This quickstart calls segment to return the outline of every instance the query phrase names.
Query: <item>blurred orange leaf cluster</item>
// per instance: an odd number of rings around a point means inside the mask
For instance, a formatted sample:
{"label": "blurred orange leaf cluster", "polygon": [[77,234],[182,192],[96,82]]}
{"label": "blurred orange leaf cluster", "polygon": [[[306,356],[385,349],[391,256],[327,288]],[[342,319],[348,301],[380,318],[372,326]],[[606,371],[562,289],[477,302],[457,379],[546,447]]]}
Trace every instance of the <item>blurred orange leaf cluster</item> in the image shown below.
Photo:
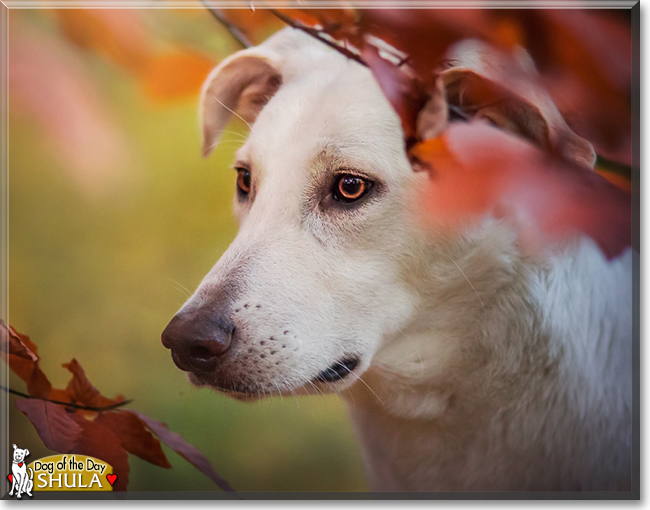
{"label": "blurred orange leaf cluster", "polygon": [[196,96],[204,80],[214,66],[214,61],[206,56],[188,48],[177,47],[172,50],[158,48],[153,42],[151,34],[136,10],[102,9],[57,9],[51,11],[59,22],[64,32],[70,40],[79,46],[95,52],[134,75],[140,82],[145,92],[152,100],[167,101]]}

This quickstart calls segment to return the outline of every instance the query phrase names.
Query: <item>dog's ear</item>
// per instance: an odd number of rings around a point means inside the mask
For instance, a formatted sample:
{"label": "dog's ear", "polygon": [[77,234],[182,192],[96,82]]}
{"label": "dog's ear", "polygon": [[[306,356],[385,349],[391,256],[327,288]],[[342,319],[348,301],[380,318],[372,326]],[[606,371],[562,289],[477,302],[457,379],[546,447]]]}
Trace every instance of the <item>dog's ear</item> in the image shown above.
{"label": "dog's ear", "polygon": [[592,167],[596,159],[596,154],[591,144],[570,129],[550,96],[542,86],[532,60],[523,50],[515,56],[504,54],[484,43],[474,40],[466,40],[453,47],[449,55],[448,68],[441,73],[448,101],[459,106],[475,118],[483,118],[501,128],[525,137],[542,147],[558,152],[568,159]]}
{"label": "dog's ear", "polygon": [[30,453],[28,449],[25,449],[24,452],[25,457],[29,455]]}
{"label": "dog's ear", "polygon": [[203,145],[202,152],[204,157],[210,154],[218,142],[223,130],[233,114],[239,117],[249,124],[253,122],[261,110],[280,87],[282,78],[277,66],[268,55],[260,54],[258,47],[240,52],[227,59],[211,72],[203,87],[200,102],[200,111],[203,136]]}
{"label": "dog's ear", "polygon": [[13,448],[16,449],[17,449],[17,445],[15,444],[13,444]]}

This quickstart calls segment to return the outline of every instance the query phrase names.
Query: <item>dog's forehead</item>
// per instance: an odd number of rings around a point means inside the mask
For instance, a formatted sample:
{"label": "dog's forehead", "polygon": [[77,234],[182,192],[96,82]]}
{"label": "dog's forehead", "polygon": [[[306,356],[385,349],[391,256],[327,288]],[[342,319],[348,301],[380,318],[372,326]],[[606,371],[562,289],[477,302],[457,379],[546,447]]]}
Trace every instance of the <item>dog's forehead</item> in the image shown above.
{"label": "dog's forehead", "polygon": [[284,84],[261,112],[252,129],[248,140],[238,153],[238,159],[250,161],[256,171],[264,175],[265,179],[274,176],[305,175],[305,168],[323,153],[335,154],[344,165],[364,169],[388,179],[396,176],[386,175],[404,168],[403,139],[399,119],[385,98],[370,72],[354,61],[325,60],[321,68],[313,67]]}

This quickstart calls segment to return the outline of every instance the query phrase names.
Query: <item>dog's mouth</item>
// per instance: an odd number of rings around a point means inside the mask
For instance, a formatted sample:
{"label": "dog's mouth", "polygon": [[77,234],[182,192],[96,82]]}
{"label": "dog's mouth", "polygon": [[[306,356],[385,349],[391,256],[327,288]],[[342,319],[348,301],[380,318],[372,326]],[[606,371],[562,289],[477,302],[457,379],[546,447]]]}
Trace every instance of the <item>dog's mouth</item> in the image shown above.
{"label": "dog's mouth", "polygon": [[322,372],[314,379],[318,382],[333,383],[341,380],[350,375],[359,364],[359,358],[345,358],[345,359],[338,361]]}
{"label": "dog's mouth", "polygon": [[[238,400],[247,401],[257,400],[265,396],[271,396],[275,394],[274,388],[278,389],[278,394],[282,393],[281,389],[283,386],[264,384],[259,385],[253,382],[248,384],[232,385],[222,380],[219,381],[214,378],[199,374],[189,372],[189,379],[195,386],[204,387],[209,387]],[[326,369],[322,371],[309,383],[299,387],[294,387],[291,393],[295,395],[303,394],[300,390],[309,388],[308,384],[321,383],[333,384],[343,380],[350,376],[360,363],[360,359],[355,357],[346,357],[336,362]]]}

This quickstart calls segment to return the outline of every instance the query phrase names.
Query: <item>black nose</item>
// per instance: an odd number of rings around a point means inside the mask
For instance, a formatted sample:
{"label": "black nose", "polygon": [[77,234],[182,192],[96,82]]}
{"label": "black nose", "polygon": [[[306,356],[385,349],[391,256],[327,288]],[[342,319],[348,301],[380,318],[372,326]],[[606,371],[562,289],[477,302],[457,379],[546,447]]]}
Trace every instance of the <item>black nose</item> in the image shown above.
{"label": "black nose", "polygon": [[175,316],[164,330],[161,337],[163,345],[172,350],[172,358],[174,362],[183,371],[210,372],[214,370],[218,362],[218,358],[226,352],[230,346],[234,330],[234,326],[219,316],[215,317],[205,314],[180,314]]}

